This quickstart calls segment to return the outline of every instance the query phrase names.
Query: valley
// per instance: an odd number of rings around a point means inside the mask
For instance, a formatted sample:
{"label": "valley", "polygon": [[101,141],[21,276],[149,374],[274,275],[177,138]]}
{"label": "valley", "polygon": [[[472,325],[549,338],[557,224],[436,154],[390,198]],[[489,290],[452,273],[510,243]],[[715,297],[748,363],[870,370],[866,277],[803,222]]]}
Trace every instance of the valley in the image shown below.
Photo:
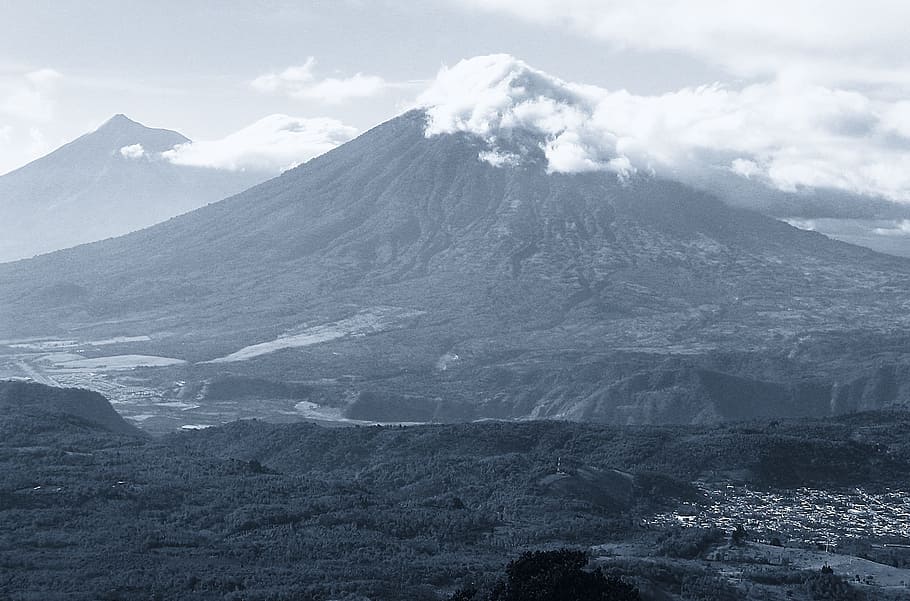
{"label": "valley", "polygon": [[[51,386],[87,389],[104,395],[126,419],[153,434],[163,434],[177,430],[209,427],[243,419],[261,419],[274,423],[312,421],[329,424],[352,425],[383,423],[402,423],[407,420],[362,420],[345,416],[344,406],[323,405],[301,398],[312,398],[320,395],[278,395],[267,385],[258,391],[256,378],[248,378],[254,389],[236,398],[211,397],[207,382],[230,377],[231,371],[217,365],[244,361],[282,350],[309,346],[341,339],[353,339],[404,326],[421,313],[390,307],[379,307],[359,312],[349,319],[318,326],[302,326],[275,340],[242,349],[223,358],[191,365],[186,361],[169,357],[142,354],[154,341],[150,335],[122,336],[101,340],[54,339],[47,338],[0,341],[0,380],[23,380]],[[354,382],[356,375],[341,378],[296,381],[295,385],[309,389],[335,389]]]}

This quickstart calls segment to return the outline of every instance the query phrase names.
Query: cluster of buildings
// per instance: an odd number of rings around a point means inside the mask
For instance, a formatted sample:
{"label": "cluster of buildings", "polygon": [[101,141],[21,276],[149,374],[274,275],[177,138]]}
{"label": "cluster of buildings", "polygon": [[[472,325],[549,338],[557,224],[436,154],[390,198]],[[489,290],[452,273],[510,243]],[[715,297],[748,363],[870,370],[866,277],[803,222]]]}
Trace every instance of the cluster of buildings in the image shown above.
{"label": "cluster of buildings", "polygon": [[707,500],[699,505],[685,505],[674,511],[655,515],[644,520],[645,525],[660,527],[681,525],[707,528],[716,527],[730,532],[740,525],[754,537],[770,541],[776,538],[789,544],[831,546],[838,540],[851,538],[904,539],[910,544],[910,493],[903,491],[886,491],[882,493],[872,493],[859,489],[844,491],[833,491],[805,488],[782,490],[758,490],[742,485],[709,485],[702,482],[699,486]]}

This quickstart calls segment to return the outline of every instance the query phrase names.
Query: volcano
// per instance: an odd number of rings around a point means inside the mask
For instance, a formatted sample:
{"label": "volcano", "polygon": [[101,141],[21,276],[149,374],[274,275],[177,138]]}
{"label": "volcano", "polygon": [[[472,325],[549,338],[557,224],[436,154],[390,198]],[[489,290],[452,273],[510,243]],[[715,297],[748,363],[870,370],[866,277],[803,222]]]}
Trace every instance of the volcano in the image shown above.
{"label": "volcano", "polygon": [[496,139],[499,156],[521,156],[521,160],[491,161],[489,140],[468,131],[431,133],[429,110],[416,108],[342,146],[243,193],[127,236],[0,266],[0,325],[5,337],[141,337],[145,352],[185,360],[173,377],[202,382],[229,375],[308,383],[313,405],[333,407],[351,419],[420,421],[547,417],[632,423],[687,422],[834,413],[906,402],[910,389],[906,349],[910,262],[845,244],[727,204],[708,194],[651,174],[599,170],[556,173],[532,133],[516,129]]}
{"label": "volcano", "polygon": [[160,157],[160,153],[190,141],[181,134],[170,130],[149,128],[121,114],[113,117],[96,130],[84,135],[49,154],[0,177],[0,261],[10,261],[123,234],[149,226],[245,189],[268,178],[265,174],[237,172],[175,165]]}

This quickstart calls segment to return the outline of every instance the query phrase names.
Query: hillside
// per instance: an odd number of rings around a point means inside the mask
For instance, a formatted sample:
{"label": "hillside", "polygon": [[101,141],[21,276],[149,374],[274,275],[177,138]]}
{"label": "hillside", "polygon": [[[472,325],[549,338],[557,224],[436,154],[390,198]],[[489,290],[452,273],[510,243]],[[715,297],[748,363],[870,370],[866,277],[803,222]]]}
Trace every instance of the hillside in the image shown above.
{"label": "hillside", "polygon": [[[92,429],[113,434],[140,437],[142,433],[123,419],[102,395],[88,390],[55,388],[38,384],[15,381],[0,381],[0,408],[3,412],[3,426],[6,431],[5,440],[9,443],[12,438],[20,439],[41,432],[52,438],[56,436],[66,437],[69,427],[77,427],[81,430]],[[11,419],[28,430],[13,431],[9,426]]]}

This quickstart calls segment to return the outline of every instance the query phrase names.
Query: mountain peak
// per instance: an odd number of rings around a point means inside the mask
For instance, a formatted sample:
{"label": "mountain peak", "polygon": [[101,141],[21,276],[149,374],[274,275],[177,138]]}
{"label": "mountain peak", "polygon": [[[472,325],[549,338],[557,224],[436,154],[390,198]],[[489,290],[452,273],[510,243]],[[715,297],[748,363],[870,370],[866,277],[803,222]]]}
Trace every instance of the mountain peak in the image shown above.
{"label": "mountain peak", "polygon": [[76,140],[76,145],[99,144],[104,152],[119,151],[120,147],[141,144],[146,151],[161,152],[168,150],[179,144],[189,142],[188,138],[177,132],[165,129],[152,128],[131,119],[122,113],[118,113],[110,118],[94,131]]}
{"label": "mountain peak", "polygon": [[96,131],[104,131],[129,129],[137,127],[145,129],[147,128],[140,123],[132,120],[122,113],[117,113],[101,125]]}
{"label": "mountain peak", "polygon": [[426,136],[462,132],[471,133],[487,144],[479,158],[496,166],[521,164],[534,159],[540,149],[544,153],[548,172],[573,173],[596,171],[612,171],[624,178],[636,170],[620,146],[618,137],[597,119],[599,104],[607,90],[568,82],[536,69],[509,54],[495,54],[462,60],[453,67],[440,70],[434,82],[418,99],[418,105],[425,109],[427,115]]}

